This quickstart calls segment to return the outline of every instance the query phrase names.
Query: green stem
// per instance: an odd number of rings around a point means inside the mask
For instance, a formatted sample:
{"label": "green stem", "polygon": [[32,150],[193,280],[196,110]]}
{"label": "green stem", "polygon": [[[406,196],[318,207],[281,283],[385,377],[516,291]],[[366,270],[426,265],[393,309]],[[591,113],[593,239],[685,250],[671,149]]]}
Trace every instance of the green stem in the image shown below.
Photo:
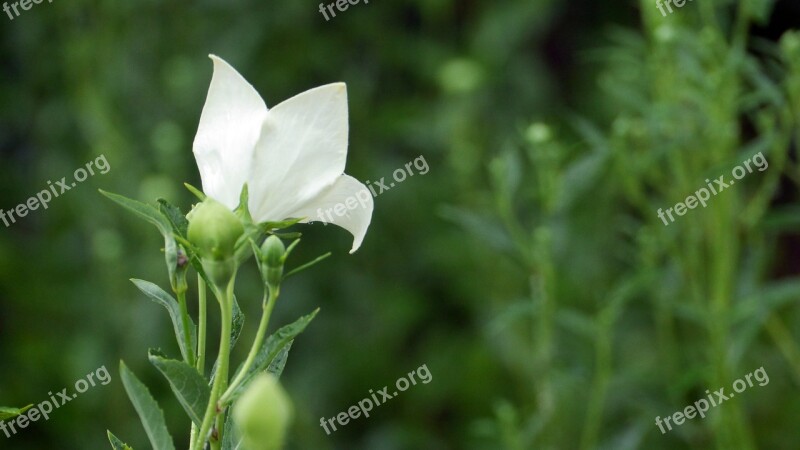
{"label": "green stem", "polygon": [[533,322],[535,329],[533,330],[536,341],[536,361],[539,372],[536,377],[537,383],[537,394],[540,413],[545,421],[549,421],[555,411],[556,401],[552,383],[554,326],[556,310],[556,296],[555,289],[556,275],[554,270],[551,250],[552,240],[550,231],[547,226],[540,226],[534,233],[534,270],[538,275],[538,279],[531,276],[529,280],[532,298],[537,298],[537,286],[540,309],[538,313],[538,320]]}
{"label": "green stem", "polygon": [[613,335],[614,313],[605,310],[600,315],[595,351],[595,370],[586,418],[584,425],[580,448],[588,450],[595,448],[599,436],[602,423],[602,414],[607,394],[611,370],[611,356]]}
{"label": "green stem", "polygon": [[279,294],[280,288],[269,291],[269,296],[265,290],[263,306],[263,312],[255,340],[250,350],[247,358],[244,364],[234,380],[220,399],[219,403],[224,406],[229,402],[231,397],[242,382],[255,360],[262,346],[266,333],[271,314]]}
{"label": "green stem", "polygon": [[198,339],[197,360],[196,367],[202,376],[204,375],[205,365],[205,361],[207,325],[207,312],[206,289],[206,285],[202,277],[198,277],[198,296],[199,310]]}
{"label": "green stem", "polygon": [[218,414],[214,428],[216,432],[210,443],[211,450],[220,450],[223,436],[224,428],[224,420],[225,416],[224,411],[226,409],[222,408],[219,414]]}
{"label": "green stem", "polygon": [[[207,312],[206,289],[206,285],[202,277],[198,276],[198,291],[199,319],[198,341],[196,367],[199,373],[204,376],[205,364],[206,336],[207,330]],[[198,436],[198,429],[196,424],[192,422],[190,441],[190,448],[193,448]]]}
{"label": "green stem", "polygon": [[[221,327],[220,344],[218,358],[218,365],[207,408],[198,434],[198,438],[195,442],[191,450],[202,450],[215,419],[222,411],[219,407],[218,401],[220,394],[224,388],[227,380],[230,355],[231,332],[232,324],[233,291],[235,275],[232,276],[228,286],[224,293],[220,296],[221,322]],[[220,435],[218,434],[216,439],[211,439],[218,442]]]}

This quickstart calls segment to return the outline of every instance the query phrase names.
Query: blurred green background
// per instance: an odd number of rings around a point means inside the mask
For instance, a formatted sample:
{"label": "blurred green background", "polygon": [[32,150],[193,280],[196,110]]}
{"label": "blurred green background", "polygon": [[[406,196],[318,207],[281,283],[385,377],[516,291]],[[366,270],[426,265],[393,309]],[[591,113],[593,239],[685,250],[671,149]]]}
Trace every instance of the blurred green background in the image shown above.
{"label": "blurred green background", "polygon": [[[186,210],[193,200],[181,183],[200,185],[191,146],[211,76],[210,52],[225,58],[251,82],[270,106],[314,86],[342,80],[348,84],[351,129],[347,173],[363,181],[381,179],[422,154],[431,169],[378,196],[371,228],[360,251],[348,256],[351,237],[338,227],[300,226],[305,238],[293,257],[299,263],[331,249],[335,256],[285,284],[272,329],[320,306],[320,315],[295,342],[282,380],[298,408],[290,449],[797,449],[800,369],[800,268],[798,134],[800,111],[800,34],[786,34],[800,24],[800,5],[794,0],[696,0],[662,18],[653,1],[595,2],[437,0],[359,3],[326,23],[314,2],[197,1],[190,5],[174,2],[59,1],[36,5],[13,20],[0,14],[0,159],[0,208],[8,210],[102,154],[111,168],[0,231],[0,405],[37,403],[104,365],[114,377],[109,385],[96,387],[9,439],[0,434],[0,449],[107,449],[106,428],[139,450],[149,446],[118,377],[121,358],[147,383],[164,408],[179,448],[184,448],[189,421],[146,356],[149,346],[178,354],[168,317],[127,280],[140,277],[167,286],[159,233],[97,194],[99,188],[150,202],[161,196]],[[655,215],[761,150],[771,165],[666,227]],[[763,366],[771,380],[662,436],[653,422]],[[434,381],[416,386],[328,437],[318,424],[425,363]],[[249,318],[244,341],[252,338],[259,311],[258,276],[251,267],[241,275],[239,298]]]}

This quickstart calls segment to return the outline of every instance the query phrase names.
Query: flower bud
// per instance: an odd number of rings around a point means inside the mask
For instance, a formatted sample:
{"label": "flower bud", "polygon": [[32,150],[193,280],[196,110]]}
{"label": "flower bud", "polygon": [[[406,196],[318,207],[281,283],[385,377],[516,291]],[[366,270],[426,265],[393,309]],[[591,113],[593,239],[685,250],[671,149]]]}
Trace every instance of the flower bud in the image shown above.
{"label": "flower bud", "polygon": [[293,415],[293,407],[290,399],[274,375],[267,373],[263,373],[252,381],[233,408],[233,418],[243,440],[243,447],[249,450],[280,450],[285,440],[285,436]]}
{"label": "flower bud", "polygon": [[277,288],[280,284],[283,276],[284,256],[286,251],[285,247],[280,238],[273,235],[266,239],[261,248],[261,253],[262,263],[261,267],[262,271],[262,276],[266,284],[272,288]]}
{"label": "flower bud", "polygon": [[552,139],[552,132],[550,128],[546,123],[537,122],[532,124],[526,129],[525,134],[525,138],[532,144],[541,144],[546,142]]}
{"label": "flower bud", "polygon": [[222,204],[208,197],[201,203],[195,206],[186,218],[189,220],[188,233],[188,240],[197,247],[201,258],[217,261],[225,261],[234,255],[236,242],[244,232],[243,226],[235,214]]}
{"label": "flower bud", "polygon": [[788,60],[796,62],[798,57],[800,56],[800,32],[787,32],[781,37],[780,41],[780,45]]}

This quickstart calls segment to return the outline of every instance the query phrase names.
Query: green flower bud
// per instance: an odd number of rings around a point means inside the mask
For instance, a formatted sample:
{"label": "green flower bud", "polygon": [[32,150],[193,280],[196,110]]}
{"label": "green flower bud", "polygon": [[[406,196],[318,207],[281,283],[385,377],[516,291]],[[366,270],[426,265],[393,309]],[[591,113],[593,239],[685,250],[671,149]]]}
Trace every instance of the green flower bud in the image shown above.
{"label": "green flower bud", "polygon": [[552,132],[549,126],[541,122],[537,122],[532,124],[527,128],[525,132],[525,136],[528,141],[533,144],[541,144],[546,142],[552,139]]}
{"label": "green flower bud", "polygon": [[259,377],[252,381],[233,408],[233,418],[243,440],[244,448],[251,450],[280,450],[283,445],[287,431],[293,415],[293,407],[290,399],[274,375],[267,373],[262,373]]}
{"label": "green flower bud", "polygon": [[261,267],[262,271],[262,277],[269,287],[275,289],[280,285],[282,279],[286,248],[279,237],[273,235],[266,239],[261,248],[261,253],[262,263]]}
{"label": "green flower bud", "polygon": [[234,255],[235,245],[240,236],[244,233],[244,229],[240,221],[232,211],[222,204],[208,197],[201,203],[195,206],[187,217],[189,222],[188,231],[188,238],[198,249],[201,258],[217,261],[225,261]]}
{"label": "green flower bud", "polygon": [[800,32],[790,32],[785,33],[780,40],[780,45],[783,51],[787,58],[791,60],[796,62],[799,55],[800,57]]}

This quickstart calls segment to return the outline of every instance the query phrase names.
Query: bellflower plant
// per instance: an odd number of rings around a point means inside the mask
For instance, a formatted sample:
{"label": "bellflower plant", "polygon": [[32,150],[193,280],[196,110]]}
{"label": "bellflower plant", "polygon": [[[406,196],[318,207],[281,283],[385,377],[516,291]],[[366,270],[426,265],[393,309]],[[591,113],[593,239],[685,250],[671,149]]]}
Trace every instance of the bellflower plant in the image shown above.
{"label": "bellflower plant", "polygon": [[[277,450],[283,447],[294,406],[278,381],[293,341],[317,314],[317,310],[267,336],[270,317],[285,279],[327,257],[328,253],[286,272],[287,259],[299,241],[300,232],[288,233],[282,230],[305,221],[316,209],[330,207],[368,188],[344,172],[348,140],[348,116],[345,84],[337,83],[312,89],[269,109],[253,87],[225,61],[212,55],[214,72],[193,148],[204,191],[186,185],[200,200],[187,215],[161,198],[157,207],[106,192],[101,193],[158,228],[164,239],[164,253],[173,296],[150,281],[131,280],[149,298],[166,308],[172,320],[181,358],[174,360],[159,350],[149,350],[149,361],[162,373],[191,421],[190,450],[212,449]],[[237,270],[253,256],[263,280],[262,317],[246,358],[231,375],[230,354],[241,333],[245,321],[234,292]],[[161,409],[147,388],[123,362],[120,367],[122,382],[140,418],[154,450],[175,450],[174,444]],[[207,292],[209,288],[219,304],[221,323],[218,354],[210,372],[206,368],[207,317]],[[371,195],[368,204],[335,222],[353,235],[352,253],[360,247],[370,222],[373,208]],[[198,323],[189,315],[187,275],[191,269],[198,275]],[[109,431],[109,439],[114,450],[131,449]],[[282,239],[294,239],[287,247]]]}

